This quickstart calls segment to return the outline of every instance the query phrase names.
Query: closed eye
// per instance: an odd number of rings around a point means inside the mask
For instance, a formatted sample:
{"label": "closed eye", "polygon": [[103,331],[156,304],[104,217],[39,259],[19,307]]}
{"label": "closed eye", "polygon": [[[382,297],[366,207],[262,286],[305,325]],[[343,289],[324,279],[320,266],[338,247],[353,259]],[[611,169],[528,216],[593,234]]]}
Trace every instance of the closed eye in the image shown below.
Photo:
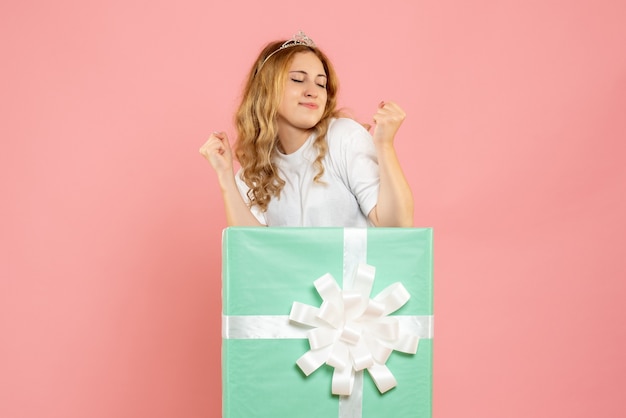
{"label": "closed eye", "polygon": [[[291,78],[291,81],[298,83],[303,83],[305,80],[298,79],[294,78]],[[326,84],[322,83],[316,83],[317,86],[321,88],[326,89]]]}
{"label": "closed eye", "polygon": [[325,89],[327,88],[327,77],[322,75],[316,77],[315,81],[318,86]]}

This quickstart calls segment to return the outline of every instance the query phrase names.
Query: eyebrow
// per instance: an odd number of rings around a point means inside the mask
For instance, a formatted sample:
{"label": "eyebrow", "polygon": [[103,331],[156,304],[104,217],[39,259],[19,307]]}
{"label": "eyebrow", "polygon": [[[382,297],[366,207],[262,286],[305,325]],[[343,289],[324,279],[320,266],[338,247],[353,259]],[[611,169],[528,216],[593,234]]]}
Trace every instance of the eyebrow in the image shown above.
{"label": "eyebrow", "polygon": [[[306,71],[300,70],[292,70],[294,71],[289,71],[289,73],[300,73],[305,75],[309,75],[308,74]],[[317,77],[321,77],[328,78],[325,74],[319,74],[315,76]]]}

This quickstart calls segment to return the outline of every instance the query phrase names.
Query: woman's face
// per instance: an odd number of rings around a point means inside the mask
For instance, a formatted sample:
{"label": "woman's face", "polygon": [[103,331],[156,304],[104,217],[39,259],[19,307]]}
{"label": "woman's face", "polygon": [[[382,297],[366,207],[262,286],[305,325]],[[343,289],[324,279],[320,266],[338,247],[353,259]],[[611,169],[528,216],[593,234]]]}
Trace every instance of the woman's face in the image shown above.
{"label": "woman's face", "polygon": [[281,102],[278,109],[278,123],[279,131],[287,129],[307,131],[314,127],[320,120],[325,110],[327,95],[326,87],[327,77],[321,60],[312,52],[303,52],[295,54],[289,69]]}

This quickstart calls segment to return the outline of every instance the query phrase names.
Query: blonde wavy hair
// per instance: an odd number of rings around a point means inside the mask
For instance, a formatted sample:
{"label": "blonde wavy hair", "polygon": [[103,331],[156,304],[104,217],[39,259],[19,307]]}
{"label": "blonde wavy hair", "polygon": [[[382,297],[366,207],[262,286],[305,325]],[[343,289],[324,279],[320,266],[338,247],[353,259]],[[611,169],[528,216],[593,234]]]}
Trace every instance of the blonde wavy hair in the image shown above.
{"label": "blonde wavy hair", "polygon": [[326,136],[331,118],[340,116],[336,108],[337,104],[338,78],[327,56],[317,48],[299,45],[278,50],[285,41],[270,42],[260,53],[249,73],[242,95],[241,103],[235,115],[235,121],[238,137],[235,147],[235,155],[242,168],[242,179],[249,188],[248,196],[251,205],[257,205],[265,212],[271,199],[280,195],[285,183],[279,176],[272,162],[272,156],[276,151],[278,144],[277,116],[291,62],[296,54],[304,52],[313,52],[321,61],[327,76],[327,99],[325,109],[321,119],[313,129],[317,135],[314,144],[318,154],[313,164],[317,171],[313,181],[319,182],[324,172],[322,161],[327,152]]}

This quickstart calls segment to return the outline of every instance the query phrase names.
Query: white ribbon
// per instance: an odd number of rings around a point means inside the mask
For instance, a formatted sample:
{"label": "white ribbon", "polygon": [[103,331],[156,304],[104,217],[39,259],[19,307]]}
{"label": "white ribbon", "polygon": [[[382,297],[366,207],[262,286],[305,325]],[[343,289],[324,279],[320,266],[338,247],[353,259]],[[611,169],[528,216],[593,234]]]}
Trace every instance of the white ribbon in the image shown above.
{"label": "white ribbon", "polygon": [[351,288],[342,290],[330,274],[325,274],[313,283],[323,301],[319,308],[297,302],[293,303],[289,317],[290,321],[311,327],[308,336],[310,350],[295,362],[307,376],[326,363],[335,369],[332,380],[332,394],[347,396],[352,394],[356,372],[367,369],[379,391],[383,393],[396,386],[396,380],[385,364],[393,350],[413,354],[417,352],[419,336],[403,328],[401,322],[396,318],[388,315],[398,310],[409,300],[410,295],[403,285],[397,282],[390,285],[372,299],[370,298],[375,272],[375,267],[359,263]]}
{"label": "white ribbon", "polygon": [[[226,339],[306,339],[310,328],[305,328],[290,321],[288,315],[222,315],[222,337]],[[433,338],[433,317],[428,315],[421,316],[415,315],[395,315],[392,317],[399,321],[400,327],[417,336],[421,339],[428,339]]]}

